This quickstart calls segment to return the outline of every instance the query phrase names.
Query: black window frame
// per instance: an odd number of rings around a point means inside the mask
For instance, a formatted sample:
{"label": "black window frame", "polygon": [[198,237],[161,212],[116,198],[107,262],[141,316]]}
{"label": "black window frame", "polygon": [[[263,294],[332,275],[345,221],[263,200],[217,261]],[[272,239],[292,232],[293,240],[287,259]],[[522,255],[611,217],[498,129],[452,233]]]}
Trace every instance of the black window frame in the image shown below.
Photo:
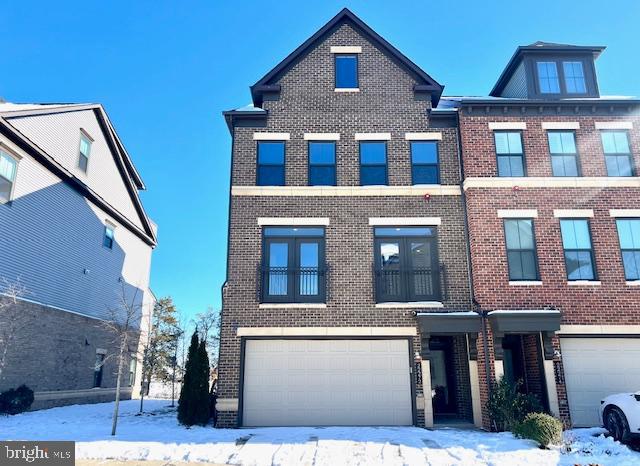
{"label": "black window frame", "polygon": [[[388,140],[361,140],[358,141],[359,157],[359,166],[360,186],[388,186],[389,182],[388,151]],[[362,144],[370,144],[368,143],[384,144],[385,152],[385,160],[384,164],[362,164]],[[377,167],[384,166],[385,174],[385,182],[383,185],[377,184],[363,184],[363,166],[372,167]]]}
{"label": "black window frame", "polygon": [[[308,186],[337,186],[337,141],[334,140],[330,141],[312,140],[307,141],[307,155],[308,163],[307,180]],[[316,143],[327,144],[332,144],[334,149],[334,160],[333,164],[312,164],[311,159],[311,145]],[[318,184],[312,183],[312,167],[333,167],[333,184]]]}
{"label": "black window frame", "polygon": [[[509,281],[512,282],[540,281],[539,259],[537,252],[537,244],[535,228],[535,218],[531,217],[510,217],[506,218],[503,218],[503,229],[506,257],[508,277]],[[533,249],[517,248],[509,249],[507,238],[507,231],[506,227],[508,221],[531,221],[531,229]],[[524,252],[532,252],[534,261],[535,270],[535,274],[533,277],[513,278],[509,258],[509,252],[522,254]],[[522,264],[522,259],[520,259],[520,260]]]}
{"label": "black window frame", "polygon": [[[576,58],[577,59],[565,59],[560,61],[560,67],[562,75],[561,88],[564,87],[564,93],[571,96],[583,96],[589,94],[589,84],[587,80],[587,72],[584,60]],[[567,77],[565,71],[565,63],[580,63],[582,69],[585,92],[569,92],[567,84]]]}
{"label": "black window frame", "polygon": [[620,221],[637,221],[640,225],[640,217],[621,217],[616,219],[616,230],[618,235],[618,239],[620,252],[621,261],[623,268],[625,276],[625,281],[634,281],[632,282],[640,281],[640,266],[636,266],[638,275],[637,277],[628,277],[626,272],[627,270],[625,266],[624,256],[624,252],[631,252],[635,253],[640,254],[640,248],[623,248],[622,246],[620,234]]}
{"label": "black window frame", "polygon": [[[567,129],[559,129],[557,130],[547,130],[547,146],[549,151],[551,164],[552,176],[555,177],[582,177],[582,171],[579,154],[578,148],[576,130]],[[553,133],[559,134],[562,133],[569,133],[573,135],[575,149],[576,149],[575,153],[571,154],[563,153],[553,153],[551,150],[551,144],[549,139],[549,135]],[[554,157],[567,157],[572,155],[575,159],[577,175],[558,175],[554,173],[553,167],[553,163]]]}
{"label": "black window frame", "polygon": [[[409,145],[411,161],[411,167],[412,185],[431,184],[441,184],[440,171],[439,143],[438,141],[415,140],[413,141],[409,141]],[[415,163],[413,159],[413,148],[414,144],[431,144],[435,145],[436,155],[436,163]],[[430,167],[435,166],[436,170],[436,183],[419,183],[416,181],[416,177],[414,169],[416,167]]]}
{"label": "black window frame", "polygon": [[[528,176],[524,142],[524,137],[523,130],[494,130],[493,134],[494,152],[496,156],[496,171],[497,177],[503,177],[522,178]],[[500,170],[499,157],[509,157],[518,156],[518,153],[498,154],[497,150],[496,135],[499,133],[515,133],[519,134],[522,152],[521,152],[520,156],[522,160],[523,174],[522,176],[516,176],[510,175],[508,176],[500,174]]]}
{"label": "black window frame", "polygon": [[[335,53],[334,56],[334,89],[360,89],[359,74],[359,58],[357,53]],[[337,62],[339,57],[342,58],[350,57],[355,59],[355,75],[356,87],[342,87],[338,86],[338,69]]]}
{"label": "black window frame", "polygon": [[[257,140],[256,143],[256,186],[286,186],[286,161],[287,145],[285,140]],[[282,144],[283,148],[283,159],[282,164],[270,164],[260,163],[260,146],[263,144]],[[266,166],[277,167],[282,166],[282,184],[262,184],[260,181],[260,166]]]}
{"label": "black window frame", "polygon": [[[374,246],[373,251],[374,282],[373,284],[376,303],[399,302],[426,302],[430,301],[441,302],[442,298],[441,272],[439,260],[439,232],[437,227],[433,226],[428,227],[415,225],[411,226],[395,226],[373,227]],[[418,295],[413,288],[409,276],[410,270],[414,267],[408,267],[411,263],[410,256],[410,248],[406,245],[413,239],[425,240],[431,243],[431,278],[433,291],[433,295]],[[398,242],[400,262],[398,274],[400,278],[400,293],[393,295],[384,293],[382,282],[383,278],[379,252],[380,244],[385,242]],[[412,235],[408,234],[400,235],[385,235],[376,233],[377,228],[428,228],[433,230],[433,235]]]}
{"label": "black window frame", "polygon": [[[260,280],[260,303],[326,303],[327,294],[326,237],[326,228],[322,226],[289,226],[276,225],[262,227],[262,252]],[[318,295],[301,295],[299,287],[299,275],[295,272],[300,270],[299,244],[312,243],[318,244]],[[268,294],[270,273],[270,243],[288,243],[287,252],[288,256],[286,273],[287,279],[287,293],[282,295],[272,295]],[[313,228],[322,230],[322,235],[289,235],[267,236],[264,231],[269,228]]]}
{"label": "black window frame", "polygon": [[[634,156],[633,151],[631,145],[631,139],[630,135],[629,130],[625,129],[603,129],[599,130],[600,136],[600,142],[604,157],[605,167],[606,172],[608,177],[622,177],[627,178],[636,176],[637,172],[636,169]],[[604,142],[601,135],[605,133],[622,133],[626,134],[627,142],[629,149],[629,153],[609,153],[605,152]],[[617,157],[627,156],[631,172],[629,175],[610,175],[608,169],[607,158],[608,156]]]}
{"label": "black window frame", "polygon": [[[559,226],[562,246],[565,269],[565,275],[568,282],[579,282],[590,281],[588,282],[598,281],[598,273],[594,249],[591,223],[589,218],[577,217],[572,217],[568,218],[560,218]],[[585,221],[587,225],[587,229],[589,236],[590,249],[581,248],[575,249],[574,248],[570,249],[565,248],[564,242],[562,236],[562,221]],[[582,278],[569,278],[567,263],[567,252],[585,252],[589,252],[591,261],[593,278],[588,279]]]}
{"label": "black window frame", "polygon": [[0,204],[8,204],[12,201],[14,193],[19,163],[19,159],[18,159],[11,154],[5,150],[0,150],[0,153],[8,159],[12,163],[13,167],[13,177],[11,180],[0,174],[0,178],[6,181],[9,185],[9,191],[6,199],[0,197]]}
{"label": "black window frame", "polygon": [[[536,83],[537,89],[539,94],[545,96],[555,96],[563,94],[563,89],[561,71],[562,66],[558,66],[560,61],[553,59],[540,59],[534,61],[535,67],[534,65],[535,71]],[[553,63],[556,69],[556,75],[558,87],[558,92],[543,92],[541,84],[541,77],[539,67],[539,63]]]}

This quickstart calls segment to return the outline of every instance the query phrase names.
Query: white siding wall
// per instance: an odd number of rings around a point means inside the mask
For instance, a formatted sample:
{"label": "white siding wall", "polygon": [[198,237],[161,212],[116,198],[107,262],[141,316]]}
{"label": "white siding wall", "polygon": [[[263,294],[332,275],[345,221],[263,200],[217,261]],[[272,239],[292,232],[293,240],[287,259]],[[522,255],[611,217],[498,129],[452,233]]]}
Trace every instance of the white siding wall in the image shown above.
{"label": "white siding wall", "polygon": [[[84,110],[63,113],[12,118],[8,121],[33,142],[89,186],[99,195],[136,225],[141,227],[142,223],[128,192],[93,110]],[[77,167],[79,154],[80,128],[84,129],[94,140],[92,144],[87,174]]]}

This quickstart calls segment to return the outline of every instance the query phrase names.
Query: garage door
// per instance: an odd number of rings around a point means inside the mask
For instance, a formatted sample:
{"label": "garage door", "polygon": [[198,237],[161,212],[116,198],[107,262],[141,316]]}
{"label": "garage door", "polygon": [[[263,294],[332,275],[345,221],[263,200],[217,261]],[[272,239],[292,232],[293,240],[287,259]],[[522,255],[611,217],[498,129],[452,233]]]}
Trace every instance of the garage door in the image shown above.
{"label": "garage door", "polygon": [[640,389],[640,339],[622,338],[561,338],[561,345],[568,400],[572,421],[575,426],[594,426],[599,424],[599,412],[600,400],[607,395],[622,392],[634,392]]}
{"label": "garage door", "polygon": [[242,417],[244,426],[353,425],[412,425],[411,381],[408,340],[286,340],[246,340],[245,352],[243,399],[243,410]]}

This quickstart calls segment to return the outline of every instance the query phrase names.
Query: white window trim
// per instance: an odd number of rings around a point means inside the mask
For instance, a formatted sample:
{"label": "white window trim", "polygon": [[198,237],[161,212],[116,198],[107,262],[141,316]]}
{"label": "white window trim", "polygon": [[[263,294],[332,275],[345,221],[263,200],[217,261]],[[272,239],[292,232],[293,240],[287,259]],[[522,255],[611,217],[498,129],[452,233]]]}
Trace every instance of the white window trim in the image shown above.
{"label": "white window trim", "polygon": [[427,141],[442,140],[442,132],[411,132],[409,133],[405,133],[405,140],[413,141],[414,140],[425,140]]}
{"label": "white window trim", "polygon": [[547,130],[575,130],[580,129],[580,122],[542,122],[542,129]]}
{"label": "white window trim", "polygon": [[303,139],[307,141],[335,141],[340,140],[340,133],[304,133]]}
{"label": "white window trim", "polygon": [[417,329],[414,325],[413,327],[239,327],[236,332],[237,336],[334,336],[338,337],[361,336],[417,336]]}
{"label": "white window trim", "polygon": [[527,126],[526,122],[489,122],[488,124],[490,130],[526,130]]}
{"label": "white window trim", "polygon": [[10,203],[14,198],[17,181],[19,166],[21,159],[21,157],[12,150],[5,144],[0,141],[0,150],[4,153],[11,159],[15,162],[15,169],[13,179],[11,182],[11,187],[7,201],[0,200],[0,204]]}
{"label": "white window trim", "polygon": [[590,218],[594,217],[594,211],[591,209],[558,209],[553,211],[555,218]]}
{"label": "white window trim", "polygon": [[327,217],[258,217],[257,222],[258,226],[328,226],[331,220]]}
{"label": "white window trim", "polygon": [[355,141],[380,141],[391,140],[391,133],[387,132],[388,133],[355,133]]}
{"label": "white window trim", "polygon": [[275,133],[257,132],[253,132],[253,140],[276,141],[285,141],[290,140],[290,133]]}
{"label": "white window trim", "polygon": [[330,52],[334,54],[358,54],[362,53],[362,47],[360,46],[331,46],[330,48]]}
{"label": "white window trim", "polygon": [[609,211],[610,217],[621,218],[640,218],[640,209],[611,209]]}
{"label": "white window trim", "polygon": [[498,218],[538,218],[538,213],[537,209],[515,209],[511,210],[503,209],[498,209],[497,214]]}
{"label": "white window trim", "polygon": [[[89,170],[89,165],[91,157],[92,150],[92,146],[95,140],[91,136],[87,131],[80,127],[80,136],[78,142],[78,164],[79,166],[79,161],[81,157],[85,157],[87,160],[87,165],[86,170],[82,170],[78,165],[77,169],[84,174],[88,176]],[[88,141],[89,151],[88,155],[85,156],[80,149],[82,142],[83,137]]]}
{"label": "white window trim", "polygon": [[375,218],[369,218],[369,225],[372,226],[437,226],[442,224],[441,217],[377,217]]}
{"label": "white window trim", "polygon": [[633,129],[633,121],[607,121],[605,122],[595,122],[595,128],[598,130],[618,130]]}
{"label": "white window trim", "polygon": [[358,88],[335,88],[334,91],[336,92],[343,93],[356,92],[360,92],[360,89]]}

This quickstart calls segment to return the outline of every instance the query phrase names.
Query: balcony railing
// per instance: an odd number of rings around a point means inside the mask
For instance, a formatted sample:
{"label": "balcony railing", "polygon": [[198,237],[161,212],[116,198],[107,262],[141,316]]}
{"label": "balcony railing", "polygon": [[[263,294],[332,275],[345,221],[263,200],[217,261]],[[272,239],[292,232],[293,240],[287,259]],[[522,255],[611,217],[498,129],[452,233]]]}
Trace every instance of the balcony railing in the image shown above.
{"label": "balcony railing", "polygon": [[374,263],[373,272],[375,298],[376,302],[438,301],[446,300],[447,280],[446,271],[444,265],[434,268],[423,268],[391,267],[383,268]]}
{"label": "balcony railing", "polygon": [[328,266],[294,268],[286,267],[267,267],[259,264],[257,271],[257,298],[259,302],[266,303],[326,303],[327,296]]}

